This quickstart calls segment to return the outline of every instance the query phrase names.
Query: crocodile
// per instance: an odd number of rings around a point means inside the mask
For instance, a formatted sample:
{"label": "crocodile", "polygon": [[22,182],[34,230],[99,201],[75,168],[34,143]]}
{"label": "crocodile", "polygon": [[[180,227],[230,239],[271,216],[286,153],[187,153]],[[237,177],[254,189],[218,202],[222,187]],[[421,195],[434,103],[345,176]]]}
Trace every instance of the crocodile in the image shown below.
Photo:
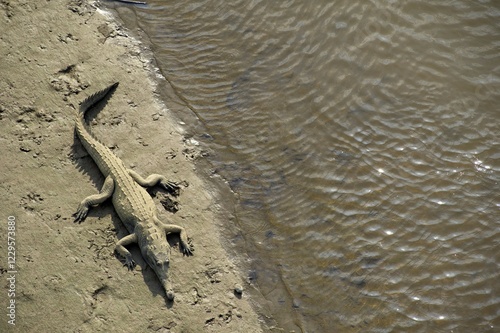
{"label": "crocodile", "polygon": [[135,243],[139,245],[142,256],[158,277],[165,291],[168,300],[172,301],[175,295],[167,274],[169,266],[170,248],[166,235],[170,233],[180,233],[180,246],[184,255],[191,256],[193,249],[184,228],[174,224],[167,224],[158,220],[155,203],[144,187],[151,187],[157,185],[170,192],[179,190],[178,184],[168,180],[163,175],[153,174],[145,179],[134,171],[126,168],[123,162],[93,135],[85,119],[86,112],[114,92],[119,83],[117,82],[87,98],[81,103],[75,125],[75,132],[86,150],[95,162],[105,178],[101,191],[97,194],[88,196],[79,204],[77,211],[73,214],[75,222],[80,223],[84,221],[88,214],[90,207],[98,205],[111,198],[115,211],[130,234],[122,238],[116,243],[115,252],[124,258],[124,265],[130,270],[134,269],[136,264],[126,246]]}

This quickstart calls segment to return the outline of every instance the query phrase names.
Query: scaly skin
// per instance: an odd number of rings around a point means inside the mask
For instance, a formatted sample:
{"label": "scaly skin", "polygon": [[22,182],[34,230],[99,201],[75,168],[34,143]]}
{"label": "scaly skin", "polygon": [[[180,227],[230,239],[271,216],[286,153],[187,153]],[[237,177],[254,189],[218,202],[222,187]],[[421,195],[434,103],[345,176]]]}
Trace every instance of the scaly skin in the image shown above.
{"label": "scaly skin", "polygon": [[85,121],[85,112],[114,91],[119,83],[115,83],[109,87],[89,97],[81,103],[79,116],[75,123],[76,132],[84,147],[96,163],[106,179],[100,193],[89,196],[81,202],[74,216],[76,222],[80,223],[86,218],[90,206],[98,205],[111,197],[115,210],[130,234],[116,243],[115,251],[125,258],[125,265],[130,269],[134,269],[135,264],[130,253],[125,246],[134,243],[138,243],[142,254],[148,264],[155,272],[160,280],[169,300],[173,300],[174,294],[168,278],[168,274],[170,247],[166,239],[166,235],[173,232],[180,233],[180,241],[184,255],[192,255],[192,249],[190,245],[184,228],[176,225],[163,223],[157,217],[155,203],[143,187],[158,185],[169,191],[176,191],[180,188],[176,183],[169,181],[163,176],[156,174],[151,175],[145,179],[132,170],[125,168],[123,162],[93,136],[90,132]]}

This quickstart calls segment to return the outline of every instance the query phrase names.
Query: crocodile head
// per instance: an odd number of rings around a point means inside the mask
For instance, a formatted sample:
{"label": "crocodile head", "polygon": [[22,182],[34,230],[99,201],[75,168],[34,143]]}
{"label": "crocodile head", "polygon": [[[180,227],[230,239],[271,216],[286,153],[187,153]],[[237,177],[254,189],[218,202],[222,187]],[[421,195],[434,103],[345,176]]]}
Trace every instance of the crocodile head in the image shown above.
{"label": "crocodile head", "polygon": [[147,262],[150,267],[154,270],[162,285],[166,293],[167,297],[170,301],[174,299],[174,294],[172,289],[168,280],[169,258],[169,254],[170,250],[168,244],[157,246],[148,246],[146,251],[143,255]]}

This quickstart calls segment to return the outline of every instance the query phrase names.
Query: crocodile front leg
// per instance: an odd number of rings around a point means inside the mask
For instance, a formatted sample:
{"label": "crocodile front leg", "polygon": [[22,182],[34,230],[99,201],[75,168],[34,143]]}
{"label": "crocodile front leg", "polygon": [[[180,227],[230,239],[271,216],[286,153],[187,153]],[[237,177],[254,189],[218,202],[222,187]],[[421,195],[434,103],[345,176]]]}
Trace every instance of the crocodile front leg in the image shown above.
{"label": "crocodile front leg", "polygon": [[158,220],[157,220],[162,227],[165,232],[165,234],[172,233],[179,233],[180,235],[180,239],[182,250],[183,253],[188,256],[192,255],[194,250],[188,239],[186,232],[184,228],[180,226],[172,224],[166,224]]}
{"label": "crocodile front leg", "polygon": [[99,194],[96,194],[86,197],[79,205],[76,212],[73,215],[75,218],[74,222],[80,223],[84,221],[88,213],[90,206],[94,206],[99,204],[103,202],[112,196],[114,189],[114,180],[109,175],[105,180],[105,181],[101,190]]}
{"label": "crocodile front leg", "polygon": [[150,187],[154,186],[158,184],[167,191],[173,194],[177,195],[179,190],[179,185],[175,182],[167,180],[165,176],[157,174],[151,174],[145,179],[134,171],[129,169],[128,171],[130,176],[140,185],[144,187]]}
{"label": "crocodile front leg", "polygon": [[125,246],[133,243],[137,243],[138,239],[135,233],[134,234],[130,234],[124,237],[117,242],[115,247],[115,251],[123,257],[125,258],[125,261],[124,266],[127,266],[129,270],[132,270],[135,266],[136,264],[132,258],[131,254],[125,247]]}

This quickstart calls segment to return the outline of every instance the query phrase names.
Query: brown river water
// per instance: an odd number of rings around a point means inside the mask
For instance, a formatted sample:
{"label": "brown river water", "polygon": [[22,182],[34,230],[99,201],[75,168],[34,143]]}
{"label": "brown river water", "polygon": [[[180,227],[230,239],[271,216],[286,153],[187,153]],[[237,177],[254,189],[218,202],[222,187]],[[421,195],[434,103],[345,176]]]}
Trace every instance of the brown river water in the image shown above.
{"label": "brown river water", "polygon": [[185,124],[186,132],[207,152],[205,172],[215,180],[223,178],[238,198],[230,206],[226,237],[233,253],[241,253],[249,280],[261,291],[267,311],[288,331],[305,332],[500,332],[500,0],[417,1],[277,0],[201,0],[185,1],[147,0],[148,6],[133,6],[108,2],[130,29],[141,29],[151,46],[162,76],[164,102]]}

